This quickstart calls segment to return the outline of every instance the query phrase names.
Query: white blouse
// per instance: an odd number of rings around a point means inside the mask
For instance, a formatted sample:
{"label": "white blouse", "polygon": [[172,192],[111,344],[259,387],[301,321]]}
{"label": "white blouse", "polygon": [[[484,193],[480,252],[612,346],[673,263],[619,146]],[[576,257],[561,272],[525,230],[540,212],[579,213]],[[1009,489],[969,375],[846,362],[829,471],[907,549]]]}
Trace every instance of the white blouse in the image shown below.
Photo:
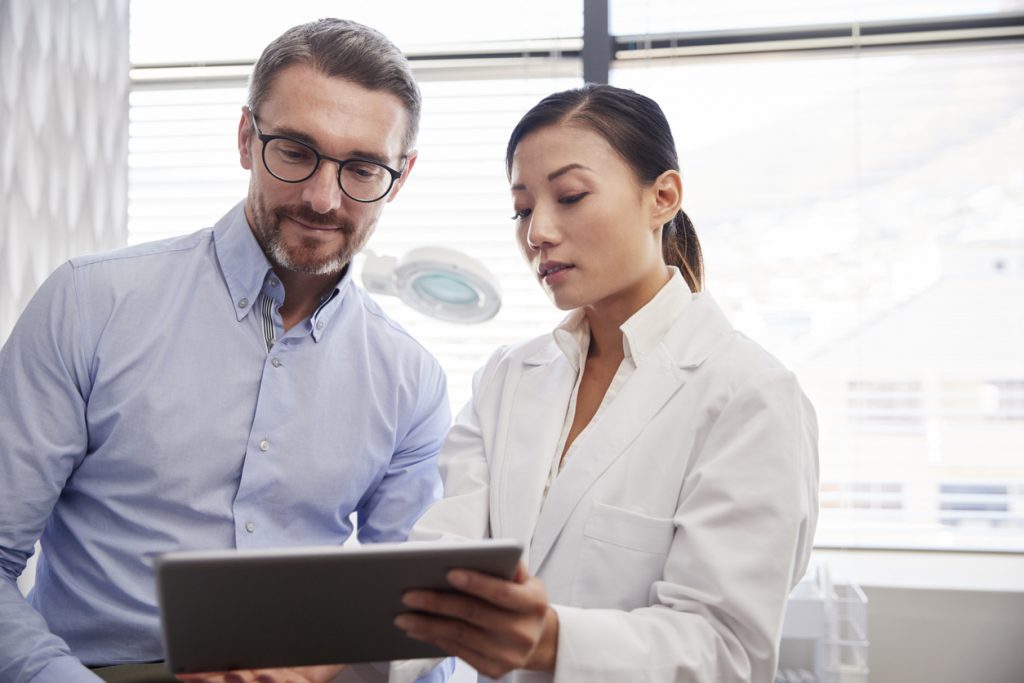
{"label": "white blouse", "polygon": [[575,309],[553,330],[554,341],[576,371],[576,378],[565,413],[562,432],[552,458],[552,464],[544,495],[583,439],[584,435],[597,423],[605,409],[613,401],[619,390],[642,362],[651,349],[655,348],[692,298],[692,293],[678,268],[671,267],[672,277],[653,298],[620,326],[623,337],[624,356],[594,416],[565,452],[565,447],[575,416],[578,394],[590,343],[589,323],[583,309]]}

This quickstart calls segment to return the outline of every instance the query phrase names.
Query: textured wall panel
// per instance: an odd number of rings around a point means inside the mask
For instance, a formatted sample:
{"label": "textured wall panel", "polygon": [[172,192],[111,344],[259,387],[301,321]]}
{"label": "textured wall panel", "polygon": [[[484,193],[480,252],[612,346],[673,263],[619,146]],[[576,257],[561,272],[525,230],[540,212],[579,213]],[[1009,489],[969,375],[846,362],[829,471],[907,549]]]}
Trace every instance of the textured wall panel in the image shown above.
{"label": "textured wall panel", "polygon": [[128,45],[129,0],[0,0],[0,342],[5,339],[25,304],[49,273],[70,256],[99,251],[126,243],[127,227],[127,159],[129,68]]}

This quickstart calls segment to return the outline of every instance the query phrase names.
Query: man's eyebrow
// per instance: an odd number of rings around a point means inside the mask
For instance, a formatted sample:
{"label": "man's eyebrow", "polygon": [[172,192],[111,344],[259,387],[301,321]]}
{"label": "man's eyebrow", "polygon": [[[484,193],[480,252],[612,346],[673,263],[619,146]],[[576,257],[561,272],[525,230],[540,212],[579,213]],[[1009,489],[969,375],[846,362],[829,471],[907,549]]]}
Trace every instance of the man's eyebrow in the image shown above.
{"label": "man's eyebrow", "polygon": [[[274,135],[284,136],[305,144],[315,149],[323,155],[322,149],[317,141],[309,135],[301,131],[285,126],[281,126],[276,132],[267,134]],[[392,163],[388,157],[379,153],[362,150],[354,150],[345,158],[358,158],[379,163],[385,165]]]}
{"label": "man's eyebrow", "polygon": [[[379,163],[390,167],[392,163],[389,157],[373,152],[358,150],[354,150],[347,158],[358,158]],[[400,162],[405,156],[401,155],[398,158]]]}
{"label": "man's eyebrow", "polygon": [[264,133],[275,136],[284,136],[303,143],[315,148],[319,151],[317,141],[307,134],[286,126],[279,126],[275,131],[267,133],[265,130]]}
{"label": "man's eyebrow", "polygon": [[[547,179],[550,182],[570,171],[575,170],[584,170],[593,172],[594,170],[582,164],[574,162],[566,165],[548,174]],[[523,191],[527,189],[525,184],[518,183],[511,186],[511,191]]]}

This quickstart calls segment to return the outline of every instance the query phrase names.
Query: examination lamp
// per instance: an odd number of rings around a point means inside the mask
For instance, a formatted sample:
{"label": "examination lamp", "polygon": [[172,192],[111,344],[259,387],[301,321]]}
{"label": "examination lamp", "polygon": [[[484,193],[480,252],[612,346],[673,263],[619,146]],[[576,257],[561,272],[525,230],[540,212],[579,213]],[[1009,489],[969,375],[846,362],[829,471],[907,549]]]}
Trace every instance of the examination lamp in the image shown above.
{"label": "examination lamp", "polygon": [[434,318],[456,323],[479,323],[494,318],[501,306],[500,286],[492,273],[478,261],[458,251],[442,247],[419,247],[410,251],[400,258],[378,255],[369,250],[362,250],[365,257],[362,270],[362,282],[368,292],[399,297],[405,304],[418,311]]}

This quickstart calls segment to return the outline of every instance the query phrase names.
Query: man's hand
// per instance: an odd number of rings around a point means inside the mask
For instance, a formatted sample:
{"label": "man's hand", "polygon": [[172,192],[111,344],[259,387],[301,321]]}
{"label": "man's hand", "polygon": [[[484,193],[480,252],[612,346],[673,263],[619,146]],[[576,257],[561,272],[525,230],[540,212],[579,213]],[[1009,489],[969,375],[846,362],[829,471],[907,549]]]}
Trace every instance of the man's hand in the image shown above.
{"label": "man's hand", "polygon": [[179,674],[175,676],[181,681],[192,683],[329,683],[344,669],[346,665],[320,665],[312,666],[271,669],[243,670],[224,672],[214,672],[191,674]]}
{"label": "man's hand", "polygon": [[528,669],[553,672],[557,653],[558,620],[556,612],[549,606],[544,585],[537,577],[529,575],[521,562],[516,575],[511,581],[472,571],[454,570],[448,573],[448,580],[458,592],[410,591],[403,596],[403,603],[418,613],[402,613],[394,622],[411,637],[434,644],[449,654],[460,657],[481,673],[492,678],[497,678],[514,669]]}

